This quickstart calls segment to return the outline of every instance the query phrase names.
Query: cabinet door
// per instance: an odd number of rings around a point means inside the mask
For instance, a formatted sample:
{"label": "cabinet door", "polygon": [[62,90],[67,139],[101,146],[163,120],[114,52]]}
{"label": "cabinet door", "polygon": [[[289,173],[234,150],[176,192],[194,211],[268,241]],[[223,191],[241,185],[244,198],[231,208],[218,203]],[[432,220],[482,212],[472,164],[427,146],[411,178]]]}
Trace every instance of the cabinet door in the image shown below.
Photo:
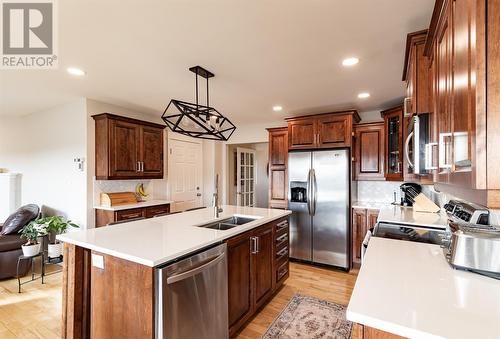
{"label": "cabinet door", "polygon": [[272,208],[287,208],[287,194],[288,190],[287,185],[288,185],[287,174],[288,150],[288,128],[280,128],[278,129],[270,129],[269,132],[269,206]]}
{"label": "cabinet door", "polygon": [[385,159],[384,163],[385,167],[385,176],[386,180],[390,180],[399,181],[403,180],[403,176],[402,172],[403,166],[403,140],[402,142],[403,134],[403,112],[401,107],[385,115],[384,116],[385,138],[386,143],[385,152]]}
{"label": "cabinet door", "polygon": [[318,118],[317,127],[318,125],[318,147],[322,148],[343,147],[347,147],[351,145],[351,131],[350,116],[344,116],[330,116],[322,117]]}
{"label": "cabinet door", "polygon": [[[139,162],[140,132],[140,128],[138,124],[115,120],[110,120],[110,133],[109,138],[110,150],[109,148],[110,177],[118,178],[122,177],[131,178],[136,178],[141,177],[139,170]],[[101,160],[105,161],[106,159]]]}
{"label": "cabinet door", "polygon": [[268,224],[254,232],[254,236],[256,240],[255,248],[253,257],[254,265],[254,301],[256,310],[265,302],[272,293],[273,277],[273,224]]}
{"label": "cabinet door", "polygon": [[352,257],[353,263],[361,263],[361,256],[362,242],[366,233],[367,228],[366,225],[366,209],[359,209],[353,208],[352,229]]}
{"label": "cabinet door", "polygon": [[289,149],[310,149],[316,147],[317,142],[316,119],[314,118],[308,118],[304,119],[301,119],[288,122],[288,127]]}
{"label": "cabinet door", "polygon": [[384,180],[384,124],[382,123],[359,125],[355,126],[355,148],[355,180]]}
{"label": "cabinet door", "polygon": [[164,166],[163,157],[163,130],[154,127],[142,126],[141,129],[141,153],[140,158],[143,164],[142,165],[141,172],[143,177],[152,178],[163,178],[163,170]]}
{"label": "cabinet door", "polygon": [[253,299],[251,278],[252,276],[250,240],[251,232],[229,239],[227,242],[228,278],[228,301],[229,331],[231,336],[237,331],[253,312]]}
{"label": "cabinet door", "polygon": [[367,210],[367,225],[366,229],[367,231],[372,228],[377,224],[378,214],[379,216],[379,210],[369,210],[371,209]]}
{"label": "cabinet door", "polygon": [[274,167],[284,167],[287,165],[288,145],[288,133],[286,129],[281,129],[277,131],[270,131],[269,136],[269,166]]}
{"label": "cabinet door", "polygon": [[451,116],[453,132],[452,140],[451,173],[449,179],[450,183],[460,185],[461,187],[476,188],[472,183],[472,178],[471,174],[473,157],[471,148],[475,143],[474,137],[476,134],[475,114],[476,100],[476,66],[474,62],[475,58],[475,25],[471,23],[472,10],[474,3],[469,1],[455,1],[451,4],[453,13],[453,86],[452,107]]}

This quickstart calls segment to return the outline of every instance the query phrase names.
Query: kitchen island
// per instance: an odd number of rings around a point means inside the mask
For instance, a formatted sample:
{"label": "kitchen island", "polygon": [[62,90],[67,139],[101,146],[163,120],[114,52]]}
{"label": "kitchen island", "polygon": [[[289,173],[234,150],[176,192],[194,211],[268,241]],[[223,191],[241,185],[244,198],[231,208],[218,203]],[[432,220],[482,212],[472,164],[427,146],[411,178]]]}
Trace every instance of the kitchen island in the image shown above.
{"label": "kitchen island", "polygon": [[364,325],[364,338],[371,338],[395,338],[399,336],[413,338],[500,338],[500,281],[473,273],[454,269],[449,266],[441,248],[436,245],[372,237],[370,242],[351,297],[347,311],[348,320]]}
{"label": "kitchen island", "polygon": [[[222,206],[223,212],[215,219],[213,208],[209,208],[61,235],[57,238],[65,243],[64,253],[65,259],[63,282],[63,337],[81,338],[94,337],[120,337],[155,338],[155,309],[158,305],[155,285],[157,268],[176,262],[192,254],[219,244],[227,244],[227,252],[229,308],[229,326],[228,333],[233,334],[248,320],[256,309],[268,300],[288,275],[288,215],[292,212],[284,210],[229,206]],[[212,229],[200,226],[233,217],[249,218],[246,223],[224,230]]]}

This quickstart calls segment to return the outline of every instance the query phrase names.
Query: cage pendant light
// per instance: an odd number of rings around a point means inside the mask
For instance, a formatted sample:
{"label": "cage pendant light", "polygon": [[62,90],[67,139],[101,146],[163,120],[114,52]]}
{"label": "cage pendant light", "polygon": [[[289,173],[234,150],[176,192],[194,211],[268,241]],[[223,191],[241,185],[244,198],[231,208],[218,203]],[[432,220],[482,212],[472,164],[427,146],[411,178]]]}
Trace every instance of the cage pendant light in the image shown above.
{"label": "cage pendant light", "polygon": [[[233,123],[214,108],[209,106],[209,79],[215,76],[214,74],[200,66],[195,66],[188,69],[195,74],[196,102],[193,103],[172,99],[165,110],[162,115],[162,119],[172,131],[195,138],[214,140],[227,141],[235,131],[236,127]],[[198,87],[198,75],[206,79],[206,105],[199,104]]]}

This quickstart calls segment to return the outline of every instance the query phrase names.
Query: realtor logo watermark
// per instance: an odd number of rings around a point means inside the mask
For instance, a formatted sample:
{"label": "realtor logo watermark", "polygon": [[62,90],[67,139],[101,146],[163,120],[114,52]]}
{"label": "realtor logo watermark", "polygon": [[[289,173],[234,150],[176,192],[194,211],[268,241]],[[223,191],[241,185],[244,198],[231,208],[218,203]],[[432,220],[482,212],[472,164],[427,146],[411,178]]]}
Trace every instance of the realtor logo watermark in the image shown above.
{"label": "realtor logo watermark", "polygon": [[0,68],[5,69],[48,69],[57,68],[58,64],[57,51],[57,23],[56,0],[0,0],[1,8],[0,16],[2,21],[1,28],[1,59]]}

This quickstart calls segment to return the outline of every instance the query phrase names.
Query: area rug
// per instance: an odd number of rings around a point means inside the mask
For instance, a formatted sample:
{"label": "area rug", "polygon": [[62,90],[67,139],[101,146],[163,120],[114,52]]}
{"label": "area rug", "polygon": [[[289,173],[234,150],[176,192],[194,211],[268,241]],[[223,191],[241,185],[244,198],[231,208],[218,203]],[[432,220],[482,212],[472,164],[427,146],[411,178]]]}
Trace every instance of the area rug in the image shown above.
{"label": "area rug", "polygon": [[323,300],[312,297],[296,294],[281,313],[274,321],[262,337],[262,339],[293,339],[297,338],[324,339],[350,339],[353,324],[346,320],[346,306]]}

